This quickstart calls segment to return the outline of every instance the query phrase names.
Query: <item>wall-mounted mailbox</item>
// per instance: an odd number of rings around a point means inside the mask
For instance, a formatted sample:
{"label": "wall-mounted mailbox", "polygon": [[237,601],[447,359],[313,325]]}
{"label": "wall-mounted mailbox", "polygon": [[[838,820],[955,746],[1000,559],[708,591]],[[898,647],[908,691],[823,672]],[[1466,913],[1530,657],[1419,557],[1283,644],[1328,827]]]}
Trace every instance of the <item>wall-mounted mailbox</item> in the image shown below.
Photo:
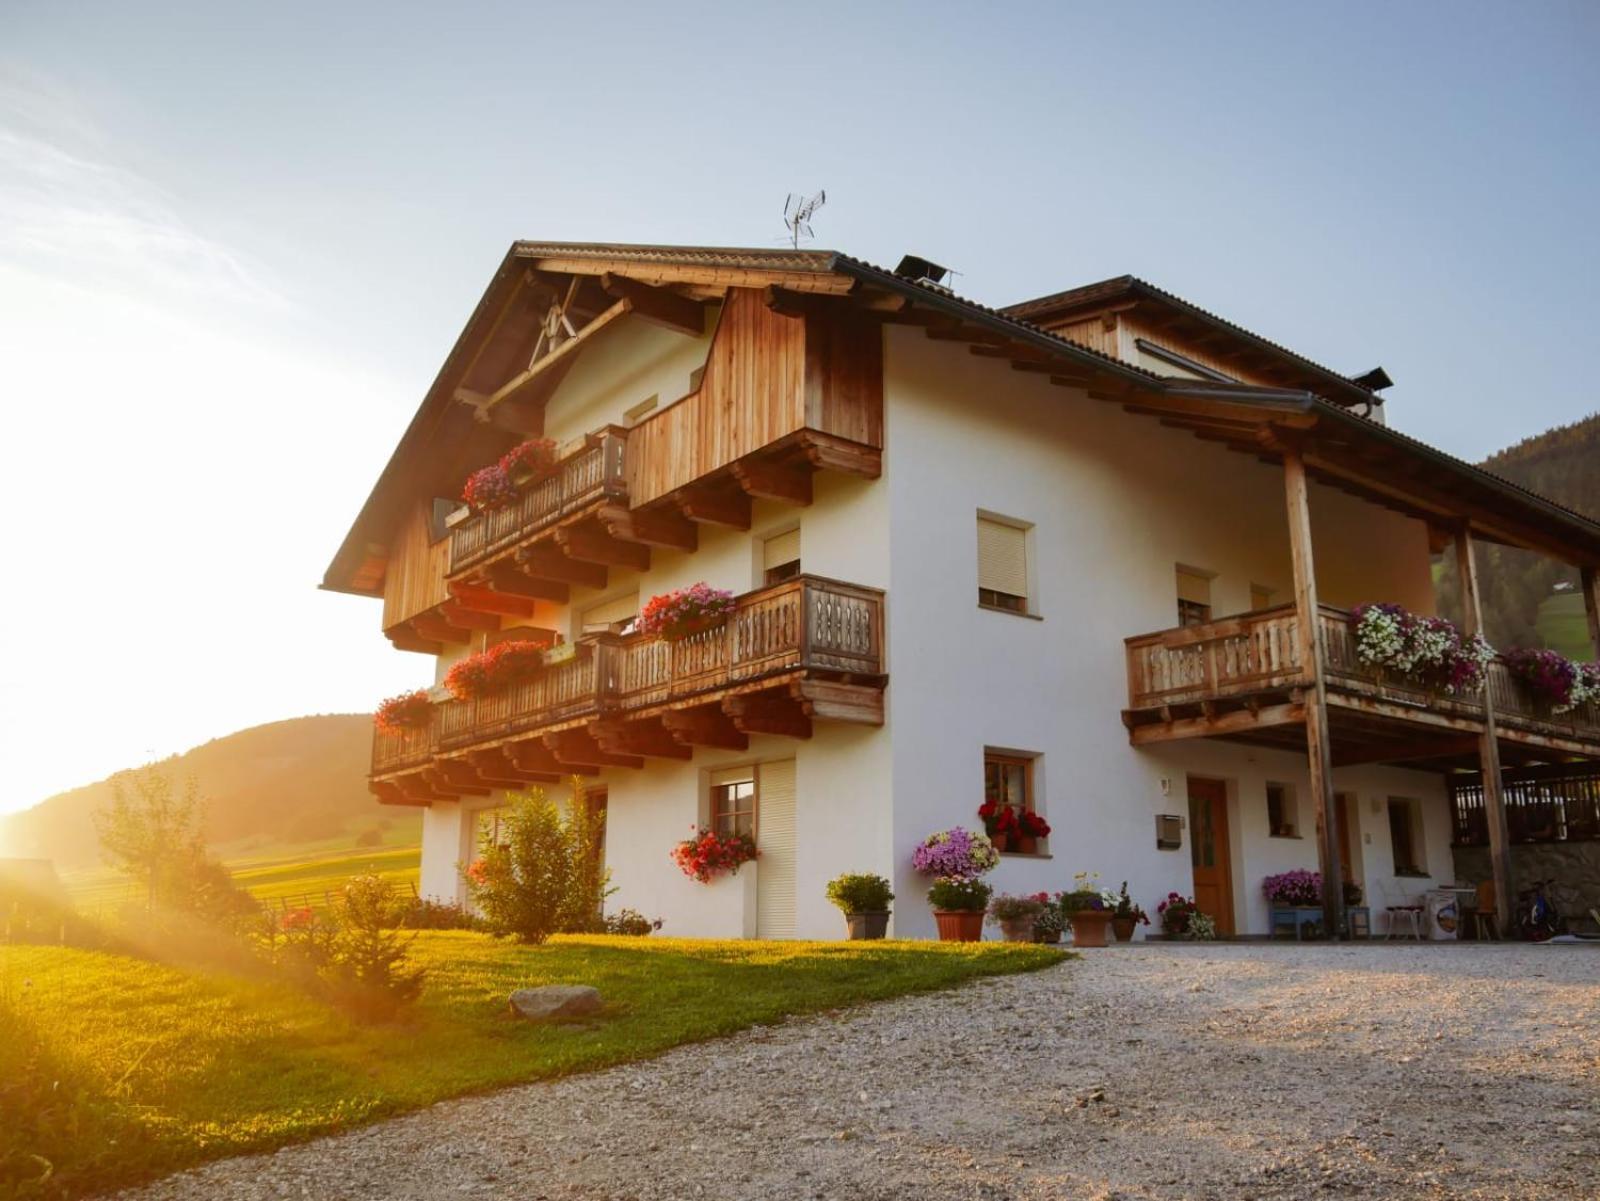
{"label": "wall-mounted mailbox", "polygon": [[1176,850],[1182,846],[1182,820],[1177,814],[1157,814],[1156,819],[1156,839],[1158,850]]}

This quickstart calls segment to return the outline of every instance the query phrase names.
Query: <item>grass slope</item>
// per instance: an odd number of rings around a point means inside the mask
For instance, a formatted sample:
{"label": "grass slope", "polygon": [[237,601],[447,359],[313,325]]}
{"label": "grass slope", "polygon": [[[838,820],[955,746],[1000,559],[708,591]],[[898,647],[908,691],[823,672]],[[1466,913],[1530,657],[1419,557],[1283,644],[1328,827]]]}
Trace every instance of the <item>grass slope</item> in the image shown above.
{"label": "grass slope", "polygon": [[1581,593],[1575,591],[1549,596],[1538,607],[1536,627],[1544,646],[1555,650],[1572,660],[1586,662],[1595,659],[1595,651],[1590,642],[1585,606]]}
{"label": "grass slope", "polygon": [[[354,850],[344,843],[324,852],[298,853],[282,849],[266,854],[255,854],[224,860],[237,883],[271,906],[307,904],[316,909],[325,907],[325,896],[341,887],[345,881],[357,875],[374,874],[403,886],[418,883],[420,868],[420,847],[415,844]],[[135,888],[122,873],[108,867],[66,874],[64,885],[78,909],[91,916],[105,916],[131,901],[136,901]]]}
{"label": "grass slope", "polygon": [[[360,1027],[286,986],[170,967],[115,954],[54,947],[0,948],[0,1196],[69,1197],[128,1184],[208,1159],[303,1140],[472,1091],[603,1067],[791,1015],[950,986],[982,976],[1038,969],[1063,961],[1055,948],[991,943],[782,943],[568,937],[535,950],[460,931],[420,934],[413,953],[430,971],[423,1000],[403,1027]],[[504,999],[513,988],[548,983],[587,983],[598,987],[609,1003],[604,1017],[592,1023],[537,1026],[508,1017]]]}

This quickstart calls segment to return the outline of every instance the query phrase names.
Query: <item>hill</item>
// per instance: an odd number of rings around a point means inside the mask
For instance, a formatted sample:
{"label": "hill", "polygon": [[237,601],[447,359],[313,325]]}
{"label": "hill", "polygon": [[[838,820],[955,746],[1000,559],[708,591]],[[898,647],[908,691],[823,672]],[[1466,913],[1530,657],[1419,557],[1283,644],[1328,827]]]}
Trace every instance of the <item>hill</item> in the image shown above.
{"label": "hill", "polygon": [[[178,782],[193,777],[206,804],[207,839],[227,857],[352,846],[359,835],[364,843],[421,840],[416,816],[379,807],[365,787],[371,736],[371,716],[359,714],[301,716],[236,732],[162,761],[159,765]],[[65,871],[100,864],[101,859],[90,816],[112,798],[110,778],[53,796],[7,820],[1,832],[12,854],[51,858]]]}
{"label": "hill", "polygon": [[[1549,646],[1574,659],[1592,660],[1581,596],[1576,593],[1577,571],[1568,565],[1512,548],[1479,544],[1479,572],[1483,587],[1487,635],[1496,648]],[[1485,460],[1483,468],[1588,516],[1600,517],[1600,414],[1527,438]],[[1440,572],[1442,607],[1448,615],[1460,617],[1452,560]]]}

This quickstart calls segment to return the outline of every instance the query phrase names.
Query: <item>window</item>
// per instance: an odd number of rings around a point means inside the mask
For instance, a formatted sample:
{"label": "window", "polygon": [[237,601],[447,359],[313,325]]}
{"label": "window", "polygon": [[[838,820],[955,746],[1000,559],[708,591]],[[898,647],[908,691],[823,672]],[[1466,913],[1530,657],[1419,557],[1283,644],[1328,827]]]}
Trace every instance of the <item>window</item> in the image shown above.
{"label": "window", "polygon": [[1211,577],[1181,566],[1176,569],[1177,606],[1179,625],[1184,627],[1208,623],[1211,619],[1212,614],[1211,597]]}
{"label": "window", "polygon": [[627,633],[635,622],[639,608],[639,598],[637,592],[624,596],[590,606],[582,611],[578,633],[583,634],[611,632],[616,633]]}
{"label": "window", "polygon": [[1270,836],[1286,838],[1298,837],[1297,812],[1293,790],[1287,785],[1269,782],[1266,786],[1267,807]]}
{"label": "window", "polygon": [[659,394],[655,394],[624,411],[624,424],[631,427],[636,425],[657,408],[659,400]]}
{"label": "window", "polygon": [[1028,530],[1026,526],[980,514],[977,519],[978,551],[978,603],[983,606],[1019,613],[1029,613],[1028,561],[1027,556]]}
{"label": "window", "polygon": [[724,837],[737,834],[755,837],[756,791],[755,767],[743,767],[712,773],[710,806],[712,827],[717,834]]}
{"label": "window", "polygon": [[461,508],[463,502],[448,498],[434,497],[428,514],[429,536],[429,545],[436,544],[449,535],[450,529],[447,523],[449,516]]}
{"label": "window", "polygon": [[1422,876],[1428,875],[1422,863],[1423,858],[1416,801],[1404,798],[1388,798],[1388,814],[1395,875]]}
{"label": "window", "polygon": [[[985,784],[985,805],[994,805],[1008,809],[1018,816],[1037,812],[1034,775],[1035,757],[1016,753],[986,750],[984,758]],[[1018,849],[1019,844],[1007,838],[1001,838],[1001,849]],[[1032,849],[1028,843],[1021,843],[1023,850]],[[1017,837],[1034,837],[1019,831]]]}
{"label": "window", "polygon": [[1261,585],[1252,584],[1250,590],[1250,607],[1252,611],[1260,611],[1272,607],[1273,603],[1274,590]]}
{"label": "window", "polygon": [[773,535],[763,540],[762,549],[762,585],[773,585],[793,578],[801,574],[801,554],[800,531],[798,527],[783,533]]}

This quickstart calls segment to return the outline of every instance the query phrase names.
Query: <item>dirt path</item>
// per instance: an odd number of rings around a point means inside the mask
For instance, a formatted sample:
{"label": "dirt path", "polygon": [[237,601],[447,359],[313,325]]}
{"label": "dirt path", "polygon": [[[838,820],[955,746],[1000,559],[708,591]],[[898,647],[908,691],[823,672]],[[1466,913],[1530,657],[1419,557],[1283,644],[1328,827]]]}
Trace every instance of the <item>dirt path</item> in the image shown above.
{"label": "dirt path", "polygon": [[1097,951],[1058,969],[786,1024],[602,1073],[455,1102],[353,1133],[263,1156],[222,1162],[125,1195],[126,1199],[366,1198],[739,1199],[836,1198],[840,1201],[1086,1198],[1600,1198],[1600,947],[1152,945]]}

